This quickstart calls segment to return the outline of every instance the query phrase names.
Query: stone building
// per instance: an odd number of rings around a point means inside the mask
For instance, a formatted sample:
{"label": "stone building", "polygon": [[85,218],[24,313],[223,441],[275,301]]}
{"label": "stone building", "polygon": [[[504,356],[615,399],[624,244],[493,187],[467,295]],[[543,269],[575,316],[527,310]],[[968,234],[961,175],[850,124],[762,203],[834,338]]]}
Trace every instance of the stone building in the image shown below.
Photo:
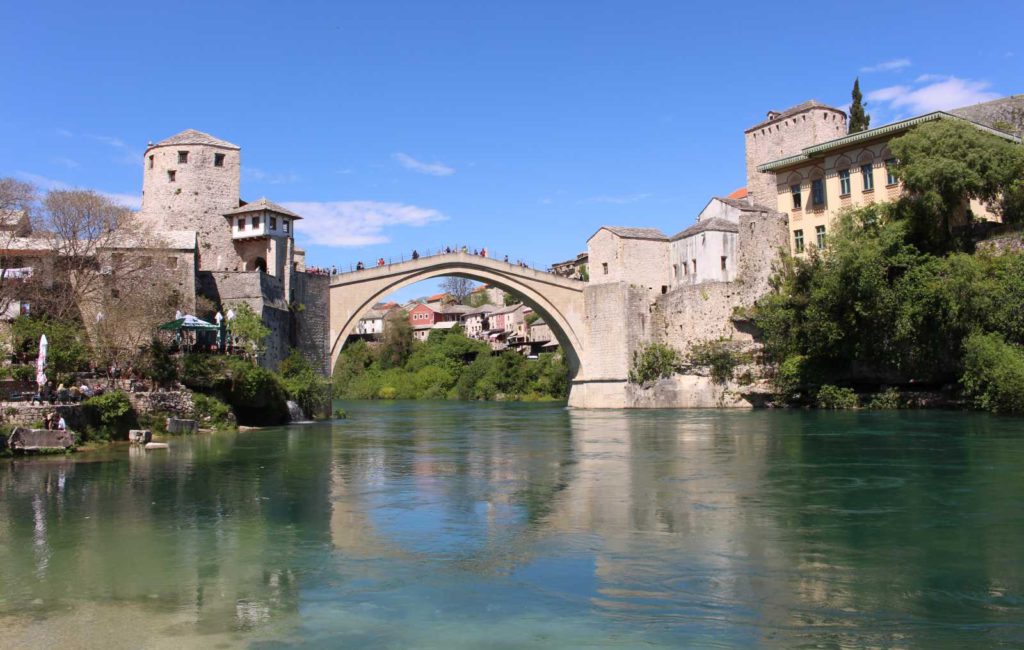
{"label": "stone building", "polygon": [[[818,125],[815,112],[828,116],[820,104],[808,109],[809,103],[788,110],[782,126],[776,121],[767,127],[768,133],[779,141],[767,148],[768,135],[756,140],[762,124],[747,132],[748,183],[754,188],[759,202],[787,214],[790,226],[789,243],[792,254],[801,255],[811,248],[824,248],[836,215],[842,210],[897,199],[904,190],[895,172],[896,160],[888,147],[889,142],[918,125],[939,120],[963,120],[979,129],[1014,142],[1019,142],[1020,138],[992,126],[1013,127],[1007,120],[1018,114],[1024,125],[1024,96],[1015,96],[948,112],[937,111],[852,134],[842,133],[820,141],[817,136],[830,133],[827,128],[811,132],[793,131],[793,138],[787,138],[786,124],[801,126],[807,122]],[[998,220],[997,215],[986,205],[972,199],[963,209],[983,220]],[[838,120],[822,119],[826,125]],[[974,116],[986,122],[973,121]]]}
{"label": "stone building", "polygon": [[[177,273],[191,274],[194,292],[182,307],[195,307],[195,295],[204,296],[222,308],[246,302],[272,331],[261,364],[273,368],[296,346],[320,369],[328,371],[327,339],[329,311],[327,295],[328,279],[305,274],[304,252],[295,246],[295,228],[301,216],[267,199],[248,202],[241,198],[241,151],[239,146],[205,133],[190,129],[148,146],[143,157],[143,193],[140,217],[159,239],[172,240]],[[191,248],[182,248],[190,240]],[[171,256],[164,261],[170,266]]]}

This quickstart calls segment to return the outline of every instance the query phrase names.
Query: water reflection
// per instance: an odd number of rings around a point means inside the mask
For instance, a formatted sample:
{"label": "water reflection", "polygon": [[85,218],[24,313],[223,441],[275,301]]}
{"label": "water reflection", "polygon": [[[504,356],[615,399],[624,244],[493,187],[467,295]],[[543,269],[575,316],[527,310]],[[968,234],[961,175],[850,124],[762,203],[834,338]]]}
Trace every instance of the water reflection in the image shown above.
{"label": "water reflection", "polygon": [[1024,528],[1024,445],[1017,433],[1021,421],[955,414],[867,414],[675,412],[582,412],[532,405],[346,404],[353,419],[337,423],[177,440],[169,452],[154,453],[125,448],[71,458],[10,461],[0,465],[0,543],[9,553],[0,567],[0,618],[30,643],[39,630],[26,616],[55,627],[89,607],[137,608],[154,623],[138,632],[140,642],[171,637],[186,645],[285,641],[354,646],[473,647],[500,639],[512,645],[698,645],[788,647],[801,644],[907,646],[1024,642],[1024,595],[1020,545]]}

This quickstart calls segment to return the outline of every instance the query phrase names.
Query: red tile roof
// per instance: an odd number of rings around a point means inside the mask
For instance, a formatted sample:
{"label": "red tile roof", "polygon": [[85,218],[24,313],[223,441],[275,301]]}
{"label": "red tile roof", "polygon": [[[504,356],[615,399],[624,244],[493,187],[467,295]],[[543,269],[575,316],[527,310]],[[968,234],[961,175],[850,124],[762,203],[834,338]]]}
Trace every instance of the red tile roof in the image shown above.
{"label": "red tile roof", "polygon": [[743,199],[748,197],[748,191],[746,187],[744,187],[736,190],[727,196],[726,198],[733,199]]}

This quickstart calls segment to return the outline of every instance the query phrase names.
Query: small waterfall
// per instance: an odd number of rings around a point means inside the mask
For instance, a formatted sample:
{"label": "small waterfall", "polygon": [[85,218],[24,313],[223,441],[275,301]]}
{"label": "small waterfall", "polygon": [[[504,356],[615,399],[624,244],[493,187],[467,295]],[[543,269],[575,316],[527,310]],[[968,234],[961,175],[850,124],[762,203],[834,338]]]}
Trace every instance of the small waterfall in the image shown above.
{"label": "small waterfall", "polygon": [[289,414],[289,418],[291,422],[297,422],[306,421],[307,419],[300,406],[295,401],[290,400],[286,401]]}

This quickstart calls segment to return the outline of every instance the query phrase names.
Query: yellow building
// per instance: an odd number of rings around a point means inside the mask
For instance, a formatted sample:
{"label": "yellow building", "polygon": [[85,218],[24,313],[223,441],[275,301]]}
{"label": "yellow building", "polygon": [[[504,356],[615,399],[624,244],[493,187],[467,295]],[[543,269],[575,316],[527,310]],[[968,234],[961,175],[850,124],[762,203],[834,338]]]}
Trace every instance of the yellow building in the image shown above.
{"label": "yellow building", "polygon": [[[982,130],[1015,142],[1020,142],[1019,138],[990,127],[947,112],[938,111],[804,147],[799,153],[758,165],[757,172],[774,175],[777,211],[788,214],[791,252],[798,256],[813,247],[824,248],[834,218],[842,209],[893,200],[901,194],[902,186],[895,173],[896,161],[888,147],[888,143],[919,124],[944,119],[962,120]],[[991,219],[998,218],[985,206],[972,200],[970,208],[976,217]]]}

